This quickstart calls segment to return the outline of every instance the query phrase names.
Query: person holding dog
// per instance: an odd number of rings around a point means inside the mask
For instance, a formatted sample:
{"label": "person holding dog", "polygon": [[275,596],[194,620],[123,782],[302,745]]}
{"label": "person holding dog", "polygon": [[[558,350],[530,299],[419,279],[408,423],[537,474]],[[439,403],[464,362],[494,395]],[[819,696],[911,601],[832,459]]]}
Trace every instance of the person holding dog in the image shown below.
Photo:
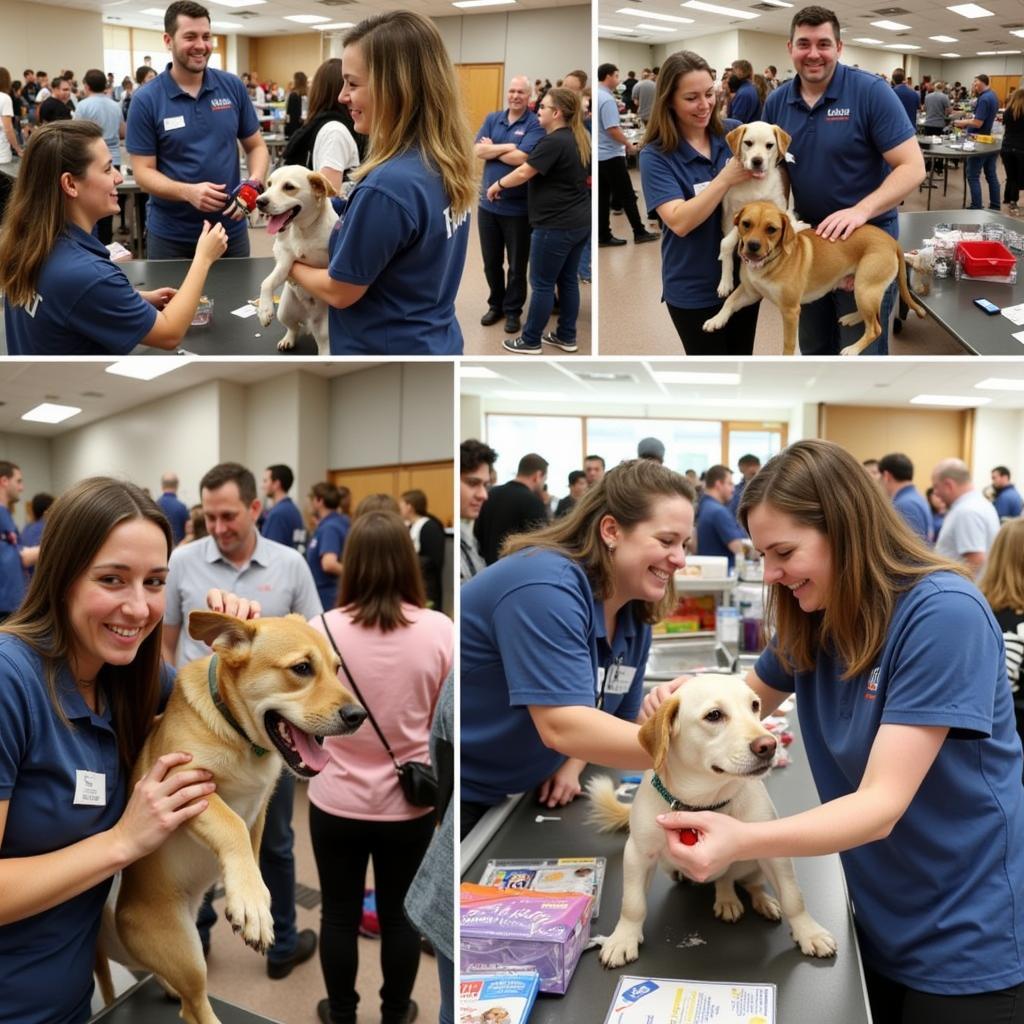
{"label": "person holding dog", "polygon": [[662,296],[687,355],[752,355],[760,303],[739,310],[722,330],[712,335],[702,330],[705,321],[717,314],[724,302],[716,295],[722,269],[714,256],[722,244],[721,203],[729,188],[751,180],[752,175],[731,152],[725,136],[740,123],[719,117],[712,69],[703,58],[689,50],[670,54],[660,71],[654,104],[639,159],[642,188],[649,211],[662,219]]}
{"label": "person holding dog", "polygon": [[[357,1005],[358,939],[368,862],[372,859],[377,911],[381,929],[381,1024],[405,1024],[417,1015],[411,996],[420,958],[420,935],[405,916],[402,903],[434,833],[434,809],[409,803],[401,787],[394,762],[426,762],[433,711],[452,664],[455,626],[444,614],[427,608],[420,568],[406,524],[394,513],[375,512],[357,517],[348,538],[337,606],[309,624],[325,634],[345,664],[338,678],[357,692],[373,721],[341,743],[325,741],[331,762],[309,783],[310,833],[322,890],[321,961],[328,997],[318,1004],[317,1013],[322,1024],[355,1024]],[[393,750],[392,759],[379,734]]]}
{"label": "person holding dog", "polygon": [[398,9],[364,20],[346,35],[342,57],[344,82],[339,99],[349,107],[356,130],[370,136],[365,162],[350,175],[357,183],[344,205],[340,230],[331,235],[329,267],[325,269],[294,262],[290,276],[301,288],[328,303],[331,355],[460,355],[463,347],[462,333],[455,314],[455,298],[465,263],[469,234],[469,216],[477,196],[472,140],[454,70],[439,31],[427,17]]}
{"label": "person holding dog", "polygon": [[[761,716],[770,715],[790,693],[796,693],[801,735],[822,804],[801,814],[753,824],[713,812],[660,815],[669,858],[694,880],[708,880],[733,862],[768,856],[816,856],[840,852],[852,901],[873,1019],[880,1024],[1003,1024],[1021,1021],[1024,999],[1024,799],[1021,743],[1016,731],[1001,628],[964,568],[927,548],[845,449],[826,440],[799,440],[770,460],[745,488],[739,518],[765,558],[766,612],[773,636],[746,680],[761,699]],[[686,680],[663,684],[644,701],[648,713]],[[698,830],[697,844],[684,846],[679,829]]]}
{"label": "person holding dog", "polygon": [[113,164],[99,124],[89,121],[65,121],[42,126],[32,133],[0,234],[0,290],[4,295],[7,351],[11,355],[125,355],[141,343],[165,350],[176,348],[195,314],[210,267],[225,251],[227,240],[223,227],[204,225],[189,272],[178,289],[167,287],[138,292],[92,232],[98,220],[118,212],[117,185],[123,180]]}
{"label": "person holding dog", "polygon": [[464,836],[486,811],[509,794],[539,788],[539,801],[550,808],[568,803],[580,792],[579,774],[588,761],[626,769],[651,768],[650,757],[639,746],[635,721],[640,708],[645,667],[651,643],[651,627],[674,603],[673,573],[683,565],[694,521],[694,491],[684,477],[651,460],[639,459],[618,464],[584,494],[570,514],[549,526],[506,538],[501,559],[465,583],[461,590],[461,821]]}
{"label": "person holding dog", "polygon": [[[58,498],[49,511],[36,570],[21,608],[0,627],[0,987],[0,1020],[6,1024],[46,1024],[53,1021],[83,1022],[89,1018],[96,945],[102,911],[114,873],[160,846],[176,829],[203,812],[213,788],[206,770],[182,769],[192,757],[187,751],[164,755],[129,794],[126,783],[151,723],[171,685],[171,674],[160,658],[160,636],[171,534],[165,517],[149,496],[134,484],[100,477],[82,480]],[[204,595],[201,603],[248,619],[260,608],[218,591]]]}

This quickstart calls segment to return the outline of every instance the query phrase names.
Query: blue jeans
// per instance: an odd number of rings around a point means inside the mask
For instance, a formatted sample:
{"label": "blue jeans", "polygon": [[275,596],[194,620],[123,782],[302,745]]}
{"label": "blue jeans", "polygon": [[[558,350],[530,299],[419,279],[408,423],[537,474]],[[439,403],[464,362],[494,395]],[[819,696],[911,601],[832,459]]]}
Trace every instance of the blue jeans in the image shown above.
{"label": "blue jeans", "polygon": [[[838,322],[839,317],[856,310],[854,293],[842,290],[836,290],[811,303],[802,306],[799,327],[799,348],[801,355],[838,355],[840,349],[860,338],[863,332],[863,324],[857,324],[851,327],[841,327]],[[882,333],[861,355],[888,355],[888,341],[889,321],[897,294],[897,284],[894,280],[883,297],[880,315]]]}
{"label": "blue jeans", "polygon": [[[291,824],[295,789],[295,776],[283,769],[280,779],[268,805],[260,850],[259,864],[261,873],[271,895],[271,911],[274,927],[275,941],[268,953],[268,960],[286,960],[295,952],[298,941],[295,905],[295,870],[293,850],[294,836]],[[212,905],[212,892],[208,892],[197,915],[197,927],[203,944],[208,946],[210,930],[217,919],[217,914]]]}
{"label": "blue jeans", "polygon": [[576,341],[576,324],[580,302],[577,274],[582,251],[590,233],[589,227],[571,229],[536,228],[532,233],[530,255],[530,285],[532,293],[527,320],[522,336],[525,342],[538,346],[554,305],[554,290],[557,283],[559,298],[559,314],[557,336],[564,341]]}
{"label": "blue jeans", "polygon": [[592,244],[591,238],[588,234],[580,259],[578,273],[580,278],[589,282],[592,278],[591,256]]}
{"label": "blue jeans", "polygon": [[968,156],[966,162],[966,175],[971,197],[969,209],[983,209],[982,197],[981,176],[983,171],[988,184],[990,202],[988,208],[999,211],[1001,204],[1001,191],[997,173],[998,152],[995,152],[980,156]]}
{"label": "blue jeans", "polygon": [[[161,237],[148,232],[146,238],[146,258],[151,259],[194,259],[197,241],[187,242]],[[223,258],[245,258],[250,256],[250,247],[248,229],[235,236],[229,236],[228,247]]]}
{"label": "blue jeans", "polygon": [[454,1024],[454,963],[435,949],[440,992],[439,1024]]}

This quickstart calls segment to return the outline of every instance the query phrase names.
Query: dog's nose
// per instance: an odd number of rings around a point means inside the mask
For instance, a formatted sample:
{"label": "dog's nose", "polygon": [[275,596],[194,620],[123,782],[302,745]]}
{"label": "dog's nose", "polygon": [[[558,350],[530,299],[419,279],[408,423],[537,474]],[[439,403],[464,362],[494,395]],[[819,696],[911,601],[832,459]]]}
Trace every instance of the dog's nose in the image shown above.
{"label": "dog's nose", "polygon": [[259,210],[264,211],[267,205],[268,201],[267,197],[261,196],[256,199],[256,204]]}
{"label": "dog's nose", "polygon": [[761,245],[760,241],[753,239],[751,239],[746,242],[746,248],[749,253],[755,253],[759,252]]}
{"label": "dog's nose", "polygon": [[773,736],[766,735],[759,737],[750,743],[750,749],[757,757],[766,760],[773,758],[777,747],[777,742]]}
{"label": "dog's nose", "polygon": [[367,716],[365,709],[359,705],[353,704],[345,704],[340,710],[340,715],[345,726],[350,730],[354,730],[360,726]]}
{"label": "dog's nose", "polygon": [[751,160],[752,167],[759,168],[763,165],[763,157],[753,157]]}

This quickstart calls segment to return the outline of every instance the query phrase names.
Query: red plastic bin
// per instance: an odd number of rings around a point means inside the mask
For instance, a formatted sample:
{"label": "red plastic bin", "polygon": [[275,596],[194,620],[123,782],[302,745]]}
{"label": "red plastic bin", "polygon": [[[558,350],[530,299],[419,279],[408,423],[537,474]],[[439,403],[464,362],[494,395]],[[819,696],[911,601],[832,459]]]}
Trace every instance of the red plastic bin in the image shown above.
{"label": "red plastic bin", "polygon": [[962,264],[964,273],[973,276],[997,276],[1010,275],[1016,264],[1016,258],[1002,243],[991,241],[972,241],[957,243],[957,258]]}

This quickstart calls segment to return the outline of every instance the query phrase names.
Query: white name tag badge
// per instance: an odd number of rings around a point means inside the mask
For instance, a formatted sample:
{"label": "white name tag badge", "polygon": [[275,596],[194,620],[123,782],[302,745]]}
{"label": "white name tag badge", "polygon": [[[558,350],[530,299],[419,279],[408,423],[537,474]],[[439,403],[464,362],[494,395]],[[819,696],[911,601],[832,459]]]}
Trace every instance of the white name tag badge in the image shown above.
{"label": "white name tag badge", "polygon": [[76,770],[76,784],[74,800],[74,805],[97,806],[106,806],[105,789],[105,774],[83,770]]}
{"label": "white name tag badge", "polygon": [[605,693],[619,695],[629,692],[637,668],[620,664],[611,666],[606,671]]}
{"label": "white name tag badge", "polygon": [[711,182],[702,182],[694,183],[693,187],[694,191],[694,198],[698,195],[708,187],[710,186]]}
{"label": "white name tag badge", "polygon": [[169,131],[185,127],[185,121],[184,116],[176,116],[174,117],[168,117],[164,118],[163,122],[164,130]]}

